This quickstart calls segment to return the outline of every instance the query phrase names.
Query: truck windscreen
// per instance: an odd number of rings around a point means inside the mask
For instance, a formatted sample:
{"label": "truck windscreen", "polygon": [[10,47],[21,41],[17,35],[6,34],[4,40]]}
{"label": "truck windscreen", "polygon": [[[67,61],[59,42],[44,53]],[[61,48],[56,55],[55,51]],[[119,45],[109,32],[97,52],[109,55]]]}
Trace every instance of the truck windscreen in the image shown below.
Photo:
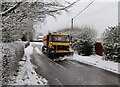
{"label": "truck windscreen", "polygon": [[62,35],[64,36],[60,35],[52,35],[51,37],[51,41],[56,42],[69,42],[70,40],[69,35]]}

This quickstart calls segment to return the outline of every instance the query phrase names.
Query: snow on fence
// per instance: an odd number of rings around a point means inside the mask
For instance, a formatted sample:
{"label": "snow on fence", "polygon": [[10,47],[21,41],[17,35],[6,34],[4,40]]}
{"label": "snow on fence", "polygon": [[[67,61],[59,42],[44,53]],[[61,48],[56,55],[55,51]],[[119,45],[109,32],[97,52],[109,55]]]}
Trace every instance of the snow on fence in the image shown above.
{"label": "snow on fence", "polygon": [[1,80],[0,83],[0,85],[6,85],[11,81],[13,80],[12,77],[17,75],[18,68],[19,68],[18,64],[22,57],[23,57],[24,53],[24,47],[23,43],[17,42],[13,43],[3,43],[2,46],[0,46],[2,49],[0,49],[0,51],[2,55],[0,55],[1,56],[0,59],[0,65],[1,63],[0,67],[1,65],[0,69],[1,67],[0,71],[1,69],[0,73],[2,73],[2,75],[0,75],[1,76],[2,76],[0,80]]}

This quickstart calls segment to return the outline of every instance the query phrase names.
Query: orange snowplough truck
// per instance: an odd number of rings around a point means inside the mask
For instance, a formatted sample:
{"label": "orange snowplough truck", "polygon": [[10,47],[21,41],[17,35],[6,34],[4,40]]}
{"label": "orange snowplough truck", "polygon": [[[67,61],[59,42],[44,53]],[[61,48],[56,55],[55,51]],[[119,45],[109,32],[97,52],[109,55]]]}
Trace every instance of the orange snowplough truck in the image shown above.
{"label": "orange snowplough truck", "polygon": [[48,56],[49,58],[53,58],[62,56],[62,57],[66,55],[68,56],[69,55],[73,55],[74,51],[71,49],[71,45],[72,37],[71,38],[69,34],[54,33],[49,33],[49,34],[43,37],[43,44],[44,44],[42,48],[42,52]]}

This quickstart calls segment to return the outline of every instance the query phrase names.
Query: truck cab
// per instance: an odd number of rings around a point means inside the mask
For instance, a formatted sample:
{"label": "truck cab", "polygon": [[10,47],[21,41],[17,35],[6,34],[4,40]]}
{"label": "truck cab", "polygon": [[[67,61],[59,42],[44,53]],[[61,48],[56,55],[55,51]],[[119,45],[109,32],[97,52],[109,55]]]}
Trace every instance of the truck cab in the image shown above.
{"label": "truck cab", "polygon": [[43,37],[43,44],[44,44],[42,48],[42,52],[48,56],[49,57],[53,57],[53,58],[57,56],[58,58],[58,56],[73,55],[74,52],[71,48],[71,38],[69,34],[54,33],[49,33],[48,35]]}

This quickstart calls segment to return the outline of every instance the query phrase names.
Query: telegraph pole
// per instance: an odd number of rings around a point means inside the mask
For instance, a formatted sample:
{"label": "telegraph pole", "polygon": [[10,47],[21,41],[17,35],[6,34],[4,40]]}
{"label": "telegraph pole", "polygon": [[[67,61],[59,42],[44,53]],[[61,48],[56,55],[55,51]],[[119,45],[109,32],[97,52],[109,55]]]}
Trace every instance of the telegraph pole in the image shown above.
{"label": "telegraph pole", "polygon": [[74,21],[72,17],[71,24],[71,29],[73,29],[74,23]]}
{"label": "telegraph pole", "polygon": [[[82,10],[75,16],[72,18],[71,23],[71,29],[73,29],[74,25],[74,19],[82,13],[91,5],[96,1],[94,0],[92,1]],[[120,1],[119,2],[120,4]],[[120,12],[119,11],[119,13],[120,13]],[[120,19],[119,18],[119,20],[120,20]]]}

